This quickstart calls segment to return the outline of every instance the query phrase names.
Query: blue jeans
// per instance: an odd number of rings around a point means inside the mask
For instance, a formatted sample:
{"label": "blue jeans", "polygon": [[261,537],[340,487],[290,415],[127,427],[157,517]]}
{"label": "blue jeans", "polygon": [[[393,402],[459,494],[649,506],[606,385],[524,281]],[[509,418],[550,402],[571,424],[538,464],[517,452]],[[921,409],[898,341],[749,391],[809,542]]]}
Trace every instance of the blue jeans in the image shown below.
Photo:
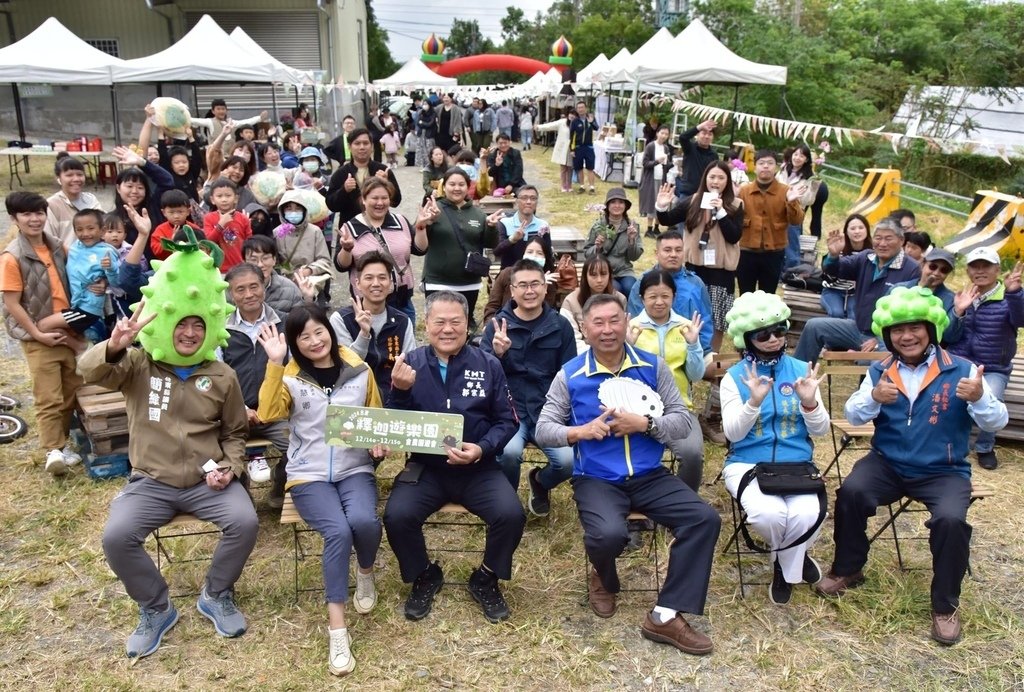
{"label": "blue jeans", "polygon": [[[1008,383],[1009,375],[1002,373],[995,373],[983,372],[983,379],[998,401],[1003,401],[1004,393]],[[983,431],[979,429],[978,435],[974,444],[974,451],[981,453],[993,451],[995,439],[995,433]]]}
{"label": "blue jeans", "polygon": [[793,357],[806,362],[817,362],[822,349],[845,351],[855,349],[859,350],[862,343],[873,335],[860,333],[854,320],[819,317],[810,319],[805,325],[793,354]]}
{"label": "blue jeans", "polygon": [[829,317],[835,318],[852,320],[855,319],[855,298],[854,294],[847,294],[841,291],[830,288],[823,288],[820,300],[821,305]]}
{"label": "blue jeans", "polygon": [[293,486],[290,490],[295,506],[303,520],[323,536],[324,546],[322,564],[326,601],[330,603],[344,603],[348,600],[349,560],[354,545],[359,566],[365,569],[373,566],[381,542],[382,532],[381,522],[376,515],[377,493],[374,473],[356,473],[334,483],[323,481],[306,482]]}
{"label": "blue jeans", "polygon": [[[525,447],[527,443],[533,441],[534,430],[527,427],[526,423],[520,422],[518,431],[499,454],[497,460],[503,472],[513,488],[518,489],[521,475],[521,466]],[[538,480],[545,489],[550,490],[571,477],[573,466],[573,454],[572,447],[549,448],[541,448],[549,462],[538,474]]]}
{"label": "blue jeans", "polygon": [[613,282],[617,290],[625,296],[629,296],[632,289],[637,280],[634,276],[626,276],[615,278]]}
{"label": "blue jeans", "polygon": [[521,141],[525,148],[529,148],[532,143],[532,136],[533,132],[532,129],[522,129],[520,133],[521,135]]}
{"label": "blue jeans", "polygon": [[789,225],[787,229],[788,243],[786,248],[783,266],[783,270],[789,269],[800,263],[800,237],[802,234],[802,227],[798,225]]}

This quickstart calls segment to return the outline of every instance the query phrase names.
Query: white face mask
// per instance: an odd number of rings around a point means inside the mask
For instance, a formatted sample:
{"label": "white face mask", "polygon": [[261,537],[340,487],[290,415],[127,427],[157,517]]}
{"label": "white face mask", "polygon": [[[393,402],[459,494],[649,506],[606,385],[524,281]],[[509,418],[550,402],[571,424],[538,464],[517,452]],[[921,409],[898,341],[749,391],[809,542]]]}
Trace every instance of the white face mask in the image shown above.
{"label": "white face mask", "polygon": [[320,164],[315,161],[307,161],[302,163],[302,169],[310,173],[314,173],[318,172],[320,168]]}
{"label": "white face mask", "polygon": [[304,217],[304,213],[300,211],[288,211],[283,214],[285,221],[294,225],[301,223]]}
{"label": "white face mask", "polygon": [[545,263],[545,259],[543,256],[529,255],[524,255],[522,259],[530,261],[541,267],[543,267]]}
{"label": "white face mask", "polygon": [[474,172],[474,167],[470,165],[466,164],[459,164],[458,167],[467,173],[465,174],[472,176]]}

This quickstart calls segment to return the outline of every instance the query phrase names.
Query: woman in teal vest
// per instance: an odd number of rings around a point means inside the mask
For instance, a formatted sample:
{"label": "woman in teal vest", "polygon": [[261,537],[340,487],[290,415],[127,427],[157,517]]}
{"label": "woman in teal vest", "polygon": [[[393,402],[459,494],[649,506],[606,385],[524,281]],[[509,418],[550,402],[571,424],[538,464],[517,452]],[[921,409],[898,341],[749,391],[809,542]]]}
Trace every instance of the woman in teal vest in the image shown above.
{"label": "woman in teal vest", "polygon": [[[743,476],[759,462],[806,462],[814,460],[811,435],[822,435],[829,430],[829,417],[821,398],[816,368],[785,353],[790,310],[778,296],[759,291],[741,295],[727,314],[728,332],[743,357],[722,379],[721,392],[724,432],[730,444],[722,475],[728,491],[735,499]],[[773,495],[762,493],[754,478],[745,488],[739,500],[746,514],[748,525],[771,545],[773,561],[773,579],[768,592],[771,601],[781,606],[790,600],[793,584],[804,582],[814,584],[822,578],[819,566],[807,553],[817,537],[817,529],[807,540],[799,541],[818,521],[820,509],[818,495]]]}

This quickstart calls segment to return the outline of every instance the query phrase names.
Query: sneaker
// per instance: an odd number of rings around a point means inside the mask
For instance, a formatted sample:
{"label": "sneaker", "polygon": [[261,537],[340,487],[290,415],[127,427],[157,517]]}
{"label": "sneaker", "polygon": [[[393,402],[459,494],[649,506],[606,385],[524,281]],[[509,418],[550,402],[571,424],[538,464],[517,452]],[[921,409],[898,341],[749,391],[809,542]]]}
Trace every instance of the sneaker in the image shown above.
{"label": "sneaker", "polygon": [[848,589],[853,588],[864,582],[865,578],[861,570],[852,575],[846,576],[837,575],[833,572],[830,572],[817,583],[814,588],[819,595],[827,597],[835,597],[842,596]]}
{"label": "sneaker", "polygon": [[249,461],[247,465],[247,472],[250,479],[253,483],[264,483],[270,481],[271,473],[268,463],[264,457],[259,457]]}
{"label": "sneaker", "polygon": [[531,513],[539,517],[546,517],[550,511],[550,506],[549,491],[543,487],[538,477],[541,468],[533,467],[528,474],[529,495],[528,502],[528,508]]}
{"label": "sneaker", "polygon": [[369,613],[375,605],[377,598],[377,593],[375,587],[374,574],[372,571],[365,574],[357,569],[356,572],[356,587],[353,599],[354,607],[357,612],[362,614]]}
{"label": "sneaker", "polygon": [[773,578],[769,588],[769,597],[772,603],[779,605],[785,605],[790,601],[792,594],[792,586],[785,579],[779,562],[776,560],[773,565]]}
{"label": "sneaker", "polygon": [[236,637],[245,633],[247,625],[244,615],[237,609],[233,596],[233,591],[229,589],[218,596],[209,595],[205,584],[197,602],[197,608],[199,612],[212,621],[218,634],[224,637]]}
{"label": "sneaker", "polygon": [[407,619],[414,621],[421,620],[430,613],[435,596],[440,590],[444,583],[443,573],[438,563],[434,562],[429,565],[415,580],[405,604],[405,615]]}
{"label": "sneaker", "polygon": [[58,449],[48,451],[45,462],[45,471],[54,476],[61,476],[65,474],[67,469],[67,462],[62,450]]}
{"label": "sneaker", "polygon": [[139,658],[147,656],[153,653],[159,648],[163,636],[178,622],[178,612],[172,603],[163,611],[152,609],[140,608],[140,619],[138,627],[128,638],[126,644],[126,653],[129,658]]}
{"label": "sneaker", "polygon": [[584,194],[585,192],[585,187],[581,185],[580,185],[577,191],[578,194]]}
{"label": "sneaker", "polygon": [[346,628],[338,630],[328,630],[329,636],[329,672],[333,675],[340,677],[352,672],[355,667],[355,661],[351,651],[351,636]]}
{"label": "sneaker", "polygon": [[656,232],[652,229],[648,229],[644,234],[644,238],[657,239],[660,234]]}
{"label": "sneaker", "polygon": [[812,585],[817,584],[822,578],[822,572],[818,563],[808,555],[805,554],[802,570],[802,578],[803,582]]}
{"label": "sneaker", "polygon": [[958,611],[947,614],[932,612],[932,624],[931,635],[934,640],[944,645],[949,646],[954,644],[960,639],[961,631],[961,626]]}
{"label": "sneaker", "polygon": [[493,624],[509,618],[510,612],[506,602],[500,591],[496,575],[487,573],[481,568],[477,568],[470,577],[467,586],[469,592],[475,601],[481,605],[485,618]]}
{"label": "sneaker", "polygon": [[992,470],[996,469],[998,465],[998,461],[994,451],[990,451],[986,452],[977,452],[978,463],[981,468],[988,470]]}
{"label": "sneaker", "polygon": [[82,459],[81,455],[68,443],[61,451],[64,458],[64,462],[66,466],[70,467],[81,463]]}
{"label": "sneaker", "polygon": [[713,643],[707,635],[692,628],[680,613],[672,620],[664,624],[660,624],[652,617],[652,613],[648,612],[644,622],[641,627],[641,633],[644,638],[656,642],[669,644],[686,653],[697,655],[705,655],[713,652]]}
{"label": "sneaker", "polygon": [[594,195],[596,194],[596,190],[594,186],[590,186],[589,189],[589,193],[590,195]]}

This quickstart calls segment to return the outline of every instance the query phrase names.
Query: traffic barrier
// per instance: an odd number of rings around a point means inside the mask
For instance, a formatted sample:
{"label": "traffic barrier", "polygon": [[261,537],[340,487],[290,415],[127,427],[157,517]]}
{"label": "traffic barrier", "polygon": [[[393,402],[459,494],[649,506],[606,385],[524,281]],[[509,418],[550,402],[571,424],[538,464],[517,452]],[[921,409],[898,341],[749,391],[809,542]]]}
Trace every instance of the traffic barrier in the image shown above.
{"label": "traffic barrier", "polygon": [[866,169],[858,199],[850,210],[849,214],[860,214],[867,218],[871,226],[894,212],[900,205],[900,188],[901,172],[896,169]]}
{"label": "traffic barrier", "polygon": [[964,229],[950,240],[944,247],[949,251],[965,255],[977,247],[989,247],[998,251],[1003,258],[1020,258],[1024,252],[1024,199],[989,190],[977,191]]}

